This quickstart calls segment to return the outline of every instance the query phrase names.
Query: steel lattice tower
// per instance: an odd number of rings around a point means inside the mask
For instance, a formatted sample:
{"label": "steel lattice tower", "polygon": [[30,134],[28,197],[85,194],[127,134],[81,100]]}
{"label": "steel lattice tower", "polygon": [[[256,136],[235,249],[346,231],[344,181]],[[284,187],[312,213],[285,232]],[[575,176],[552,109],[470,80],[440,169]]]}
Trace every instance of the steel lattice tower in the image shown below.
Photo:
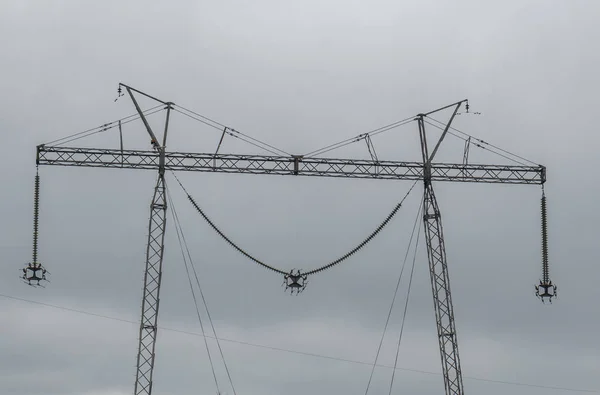
{"label": "steel lattice tower", "polygon": [[[467,150],[462,164],[432,162],[457,112],[465,100],[417,116],[421,146],[422,162],[379,161],[376,157],[370,160],[324,158],[312,158],[299,155],[280,156],[172,152],[165,152],[170,113],[176,104],[162,101],[126,85],[120,84],[128,93],[150,137],[153,151],[106,149],[49,146],[41,145],[37,147],[36,165],[90,167],[148,170],[159,171],[151,204],[137,364],[135,395],[151,394],[154,364],[166,224],[165,171],[193,171],[200,172],[354,178],[388,180],[422,180],[424,185],[423,210],[431,283],[445,390],[447,395],[463,395],[463,386],[449,277],[440,210],[433,188],[433,182],[463,182],[543,185],[546,181],[546,170],[545,166],[468,164],[466,159],[468,154]],[[134,92],[159,102],[167,111],[162,144],[157,138],[134,97]],[[429,115],[445,109],[453,109],[453,113],[430,154],[425,127],[425,121]],[[545,244],[544,269],[547,273],[547,245]]]}

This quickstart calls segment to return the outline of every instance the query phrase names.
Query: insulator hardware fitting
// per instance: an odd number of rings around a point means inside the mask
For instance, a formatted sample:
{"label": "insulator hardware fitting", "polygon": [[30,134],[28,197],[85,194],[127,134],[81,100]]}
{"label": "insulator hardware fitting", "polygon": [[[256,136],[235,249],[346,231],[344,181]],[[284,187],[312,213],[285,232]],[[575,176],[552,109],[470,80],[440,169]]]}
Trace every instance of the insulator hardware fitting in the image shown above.
{"label": "insulator hardware fitting", "polygon": [[292,269],[289,274],[284,275],[284,281],[282,285],[285,285],[286,292],[289,288],[292,295],[296,292],[296,295],[303,291],[306,287],[308,283],[307,276],[306,274],[302,274],[300,270]]}
{"label": "insulator hardware fitting", "polygon": [[544,304],[547,298],[549,302],[552,303],[552,298],[557,296],[557,286],[550,281],[546,282],[540,281],[540,284],[535,286],[536,292],[536,296],[540,298]]}
{"label": "insulator hardware fitting", "polygon": [[39,263],[29,263],[28,266],[22,269],[23,274],[21,278],[22,278],[24,282],[31,286],[42,286],[41,281],[48,281],[45,275],[50,273]]}

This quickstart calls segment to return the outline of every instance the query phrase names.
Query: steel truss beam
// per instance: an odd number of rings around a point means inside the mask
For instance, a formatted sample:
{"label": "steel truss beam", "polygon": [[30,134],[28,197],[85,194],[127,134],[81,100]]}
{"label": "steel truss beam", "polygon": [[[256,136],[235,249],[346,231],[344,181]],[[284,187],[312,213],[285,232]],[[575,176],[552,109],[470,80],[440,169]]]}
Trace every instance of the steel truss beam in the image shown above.
{"label": "steel truss beam", "polygon": [[[198,153],[169,152],[165,154],[165,170],[186,171],[288,175],[403,180],[424,180],[424,167],[422,162],[379,161],[351,159],[310,158],[274,156]],[[37,163],[41,165],[119,168],[158,170],[160,165],[160,153],[152,151],[59,147],[42,146],[38,146]],[[431,163],[431,181],[438,181],[520,184],[543,184],[546,180],[546,168],[541,166],[465,164]]]}

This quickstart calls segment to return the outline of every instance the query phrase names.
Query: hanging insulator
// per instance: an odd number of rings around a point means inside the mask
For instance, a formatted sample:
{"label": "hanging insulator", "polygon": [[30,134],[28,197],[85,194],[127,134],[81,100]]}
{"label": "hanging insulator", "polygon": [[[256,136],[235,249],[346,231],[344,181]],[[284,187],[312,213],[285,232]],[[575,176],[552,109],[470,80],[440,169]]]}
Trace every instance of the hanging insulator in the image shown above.
{"label": "hanging insulator", "polygon": [[544,193],[541,200],[541,206],[542,244],[542,256],[543,276],[543,280],[545,283],[549,282],[549,272],[548,251],[547,228],[547,220],[546,201],[546,197]]}
{"label": "hanging insulator", "polygon": [[37,263],[38,243],[38,232],[39,210],[39,195],[40,179],[39,174],[40,173],[36,172],[34,187],[34,211],[33,234],[33,252],[32,263]]}
{"label": "hanging insulator", "polygon": [[541,211],[542,243],[542,278],[539,284],[535,287],[537,296],[544,302],[546,298],[551,302],[553,297],[557,296],[557,287],[550,281],[549,274],[548,245],[547,218],[546,198],[544,190],[543,192],[541,202]]}
{"label": "hanging insulator", "polygon": [[23,276],[21,277],[28,285],[37,286],[41,286],[41,281],[47,280],[46,278],[47,270],[37,261],[38,257],[38,240],[39,218],[39,199],[40,179],[38,171],[36,171],[34,186],[34,208],[33,231],[33,246],[32,261],[23,270]]}

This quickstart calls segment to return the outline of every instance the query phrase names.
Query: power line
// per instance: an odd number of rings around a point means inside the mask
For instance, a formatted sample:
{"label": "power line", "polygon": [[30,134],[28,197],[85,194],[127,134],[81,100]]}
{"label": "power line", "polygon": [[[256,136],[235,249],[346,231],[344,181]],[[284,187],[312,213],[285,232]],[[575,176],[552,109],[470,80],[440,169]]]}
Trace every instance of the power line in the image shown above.
{"label": "power line", "polygon": [[[403,198],[373,232],[354,248],[339,258],[317,268],[304,272],[303,275],[309,276],[329,269],[344,262],[368,244],[372,240],[386,227],[402,206],[407,198],[418,182],[419,181],[415,181]],[[220,235],[229,245],[253,262],[265,268],[282,275],[287,275],[288,272],[268,264],[260,260],[246,251],[228,237],[206,214],[201,208],[183,185],[183,184],[173,171],[172,174],[180,186],[190,202],[198,212],[216,233]]]}
{"label": "power line", "polygon": [[[226,342],[258,348],[324,359],[355,364],[371,366],[372,362],[348,359],[319,354],[300,351],[277,347],[230,339],[220,337],[219,340]],[[12,296],[0,293],[0,297],[4,298],[43,306],[80,314],[92,316],[105,319],[139,325],[139,321],[134,321],[67,307]],[[565,387],[543,385],[509,381],[488,379],[468,376],[462,376],[466,379],[476,381],[535,388],[556,390],[567,391],[575,393],[585,393],[600,394],[600,391],[596,390],[577,389]],[[172,328],[159,326],[159,329],[166,331],[194,336],[205,337],[214,339],[214,337],[194,332]],[[415,369],[397,367],[396,370],[431,375],[440,376],[442,373]],[[378,367],[394,369],[392,365],[376,365]]]}
{"label": "power line", "polygon": [[[422,222],[419,220],[419,225],[417,231],[417,238],[415,244],[414,253],[412,263],[407,292],[401,324],[401,327],[398,339],[397,347],[394,365],[394,370],[393,370],[390,384],[389,395],[391,395],[396,371],[397,371],[397,365],[401,342],[403,335],[404,327],[406,322],[406,318],[412,285],[413,278],[416,259],[419,243],[421,226]],[[421,210],[423,199],[418,211],[417,218],[421,216],[422,211]]]}
{"label": "power line", "polygon": [[[136,120],[141,118],[139,114],[136,113],[108,123],[89,129],[54,140],[46,143],[43,145],[61,145],[71,141],[77,140],[98,133],[103,132],[118,126],[120,121],[122,125]],[[164,110],[164,108],[161,104],[143,111],[143,114],[147,115],[151,115],[157,112]]]}

